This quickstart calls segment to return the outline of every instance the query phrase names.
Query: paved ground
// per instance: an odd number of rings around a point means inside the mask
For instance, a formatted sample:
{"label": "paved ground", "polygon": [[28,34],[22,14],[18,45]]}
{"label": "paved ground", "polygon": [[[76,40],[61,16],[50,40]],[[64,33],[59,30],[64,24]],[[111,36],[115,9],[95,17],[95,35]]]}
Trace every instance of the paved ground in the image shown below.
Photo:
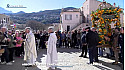
{"label": "paved ground", "polygon": [[[102,57],[99,57],[99,63],[94,63],[94,65],[90,65],[86,64],[90,61],[88,60],[90,59],[86,58],[79,57],[80,53],[81,53],[80,50],[76,49],[69,49],[59,48],[58,51],[58,65],[57,70],[121,70],[121,66],[122,66],[121,64],[117,65],[112,65],[111,63],[115,61],[113,60]],[[5,65],[0,65],[0,70],[47,70],[46,63],[45,65],[46,61],[46,49],[40,49],[38,52],[38,56],[36,64],[37,64],[37,67],[26,67],[22,66],[22,63],[24,63],[23,58],[24,57],[20,58],[16,58],[15,56],[15,63],[14,61],[13,65],[9,66]]]}

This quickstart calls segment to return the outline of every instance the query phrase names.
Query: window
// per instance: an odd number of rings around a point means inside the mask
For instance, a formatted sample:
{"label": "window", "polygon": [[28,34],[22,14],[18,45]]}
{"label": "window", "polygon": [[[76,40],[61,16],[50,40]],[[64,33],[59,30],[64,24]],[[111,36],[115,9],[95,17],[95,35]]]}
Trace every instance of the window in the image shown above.
{"label": "window", "polygon": [[87,4],[87,8],[88,10],[88,6]]}
{"label": "window", "polygon": [[89,23],[89,19],[88,18],[89,16],[87,14],[87,23]]}
{"label": "window", "polygon": [[65,18],[65,20],[72,20],[72,15],[67,15],[66,13]]}
{"label": "window", "polygon": [[9,17],[8,20],[9,22]]}
{"label": "window", "polygon": [[4,23],[2,19],[1,22],[2,23]]}
{"label": "window", "polygon": [[76,18],[78,18],[78,15],[76,15]]}
{"label": "window", "polygon": [[65,20],[69,19],[68,18],[68,15],[65,15]]}
{"label": "window", "polygon": [[6,18],[6,24],[8,22],[8,18]]}
{"label": "window", "polygon": [[4,20],[6,19],[5,17]]}
{"label": "window", "polygon": [[72,15],[70,15],[70,20],[72,20]]}

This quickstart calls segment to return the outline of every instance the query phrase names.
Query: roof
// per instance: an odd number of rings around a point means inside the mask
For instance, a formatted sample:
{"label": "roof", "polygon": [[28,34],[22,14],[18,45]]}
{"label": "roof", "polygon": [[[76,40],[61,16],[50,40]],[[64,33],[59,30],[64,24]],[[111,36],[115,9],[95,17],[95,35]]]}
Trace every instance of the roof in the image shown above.
{"label": "roof", "polygon": [[62,9],[62,12],[80,12],[80,11],[79,7],[78,9]]}

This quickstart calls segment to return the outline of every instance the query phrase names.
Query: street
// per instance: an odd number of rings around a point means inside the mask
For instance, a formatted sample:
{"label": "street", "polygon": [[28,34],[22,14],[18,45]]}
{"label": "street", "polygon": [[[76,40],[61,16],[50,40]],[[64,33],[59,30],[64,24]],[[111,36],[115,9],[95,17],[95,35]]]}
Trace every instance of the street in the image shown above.
{"label": "street", "polygon": [[[102,57],[99,57],[99,63],[95,63],[92,65],[86,64],[89,62],[89,58],[85,58],[81,57],[78,56],[82,53],[81,52],[79,49],[65,48],[58,48],[58,59],[57,70],[121,70],[121,66],[122,66],[121,64],[117,65],[112,65],[111,63],[115,61],[113,60]],[[40,49],[38,52],[38,56],[36,64],[38,66],[34,67],[28,67],[22,66],[23,62],[24,64],[23,57],[20,58],[14,57],[15,59],[15,63],[14,61],[13,65],[7,66],[9,65],[0,65],[0,70],[47,70],[46,63],[46,49]]]}

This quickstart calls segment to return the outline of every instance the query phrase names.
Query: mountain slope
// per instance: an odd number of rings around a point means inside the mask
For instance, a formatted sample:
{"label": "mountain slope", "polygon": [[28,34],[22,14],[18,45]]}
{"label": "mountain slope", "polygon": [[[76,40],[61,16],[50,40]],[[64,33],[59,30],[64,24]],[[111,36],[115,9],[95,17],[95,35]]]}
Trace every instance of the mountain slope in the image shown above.
{"label": "mountain slope", "polygon": [[[61,9],[57,9],[53,10],[48,10],[36,12],[30,13],[26,13],[22,11],[18,12],[19,13],[8,14],[6,15],[10,15],[10,16],[13,21],[13,22],[23,24],[27,23],[28,20],[35,20],[42,23],[47,24],[56,23],[60,23],[60,17]],[[63,8],[66,9],[76,9],[72,7],[66,7],[68,8]]]}
{"label": "mountain slope", "polygon": [[0,14],[7,13],[12,13],[12,11],[5,10],[4,8],[0,7]]}

